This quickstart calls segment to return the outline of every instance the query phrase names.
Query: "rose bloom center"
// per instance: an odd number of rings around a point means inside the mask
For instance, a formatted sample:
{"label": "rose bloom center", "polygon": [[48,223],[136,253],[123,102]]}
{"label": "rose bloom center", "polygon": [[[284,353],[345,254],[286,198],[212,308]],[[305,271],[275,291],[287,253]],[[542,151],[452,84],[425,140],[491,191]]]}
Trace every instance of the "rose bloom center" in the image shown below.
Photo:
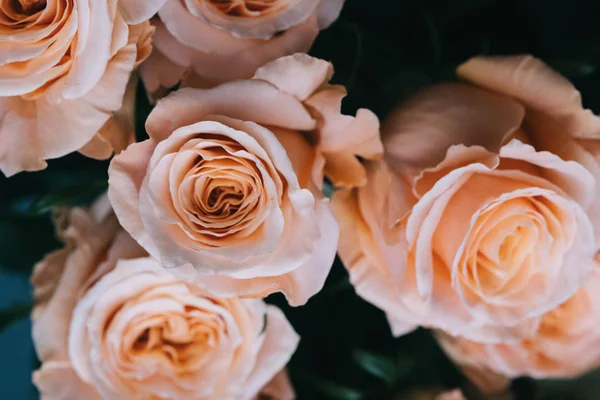
{"label": "rose bloom center", "polygon": [[270,14],[278,12],[285,8],[286,5],[286,1],[278,0],[209,0],[209,3],[220,12],[227,15],[235,17],[258,17],[266,14]]}
{"label": "rose bloom center", "polygon": [[43,10],[46,6],[46,0],[2,0],[0,4],[0,14],[6,18],[1,18],[4,25],[11,22],[19,22],[23,19],[34,15]]}

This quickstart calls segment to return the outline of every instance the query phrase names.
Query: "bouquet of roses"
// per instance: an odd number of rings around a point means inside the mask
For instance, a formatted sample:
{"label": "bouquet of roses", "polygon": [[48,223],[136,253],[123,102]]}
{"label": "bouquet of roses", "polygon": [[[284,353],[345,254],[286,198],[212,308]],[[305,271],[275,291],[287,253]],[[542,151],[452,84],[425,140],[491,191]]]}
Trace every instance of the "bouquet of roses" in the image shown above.
{"label": "bouquet of roses", "polygon": [[[348,399],[416,399],[511,398],[511,379],[527,376],[538,379],[575,377],[600,365],[600,201],[600,118],[582,106],[581,96],[571,82],[540,60],[528,55],[472,56],[454,69],[455,80],[428,84],[378,114],[358,103],[352,112],[341,111],[347,88],[335,82],[333,63],[307,54],[319,33],[338,19],[344,0],[14,0],[0,3],[0,169],[9,182],[44,173],[49,161],[78,152],[99,168],[78,177],[77,196],[47,194],[28,203],[42,215],[51,215],[59,242],[33,267],[32,337],[40,364],[32,378],[42,400],[108,399],[235,400]],[[415,393],[402,372],[406,359],[357,350],[352,357],[372,378],[383,381],[363,391],[325,381],[300,358],[337,350],[320,346],[314,337],[335,336],[328,343],[354,336],[354,329],[369,329],[369,314],[378,315],[376,308],[384,312],[390,330],[372,341],[427,328],[456,367],[453,373],[466,378]],[[356,324],[333,332],[309,304],[337,296],[345,286],[354,288],[333,305],[333,314],[348,314]],[[327,281],[337,254],[347,272],[340,285]],[[375,306],[364,312],[353,308],[359,298]],[[310,343],[296,352],[306,331]]]}

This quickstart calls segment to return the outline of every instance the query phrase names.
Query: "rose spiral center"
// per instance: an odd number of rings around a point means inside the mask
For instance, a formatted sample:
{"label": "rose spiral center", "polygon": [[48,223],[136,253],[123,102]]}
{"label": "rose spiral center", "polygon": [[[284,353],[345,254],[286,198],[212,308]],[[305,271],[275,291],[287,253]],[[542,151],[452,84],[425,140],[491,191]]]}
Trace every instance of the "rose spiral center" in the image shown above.
{"label": "rose spiral center", "polygon": [[3,0],[0,4],[1,13],[9,19],[15,22],[19,22],[23,19],[34,15],[46,8],[46,0]]}
{"label": "rose spiral center", "polygon": [[229,16],[238,17],[258,17],[264,15],[278,12],[285,7],[285,1],[277,0],[209,0],[209,3],[220,12]]}
{"label": "rose spiral center", "polygon": [[147,327],[140,332],[131,347],[132,353],[140,355],[144,354],[161,356],[171,364],[176,366],[181,365],[189,365],[197,358],[202,347],[206,345],[209,340],[209,333],[204,332],[196,327],[194,321],[189,320],[186,316],[180,315],[169,315],[156,322],[154,326]]}
{"label": "rose spiral center", "polygon": [[560,227],[552,206],[546,198],[545,197],[517,198],[496,204],[481,213],[469,240],[472,248],[466,253],[464,282],[478,293],[486,297],[498,295],[500,293],[512,293],[518,290],[552,254],[559,254],[563,239]]}

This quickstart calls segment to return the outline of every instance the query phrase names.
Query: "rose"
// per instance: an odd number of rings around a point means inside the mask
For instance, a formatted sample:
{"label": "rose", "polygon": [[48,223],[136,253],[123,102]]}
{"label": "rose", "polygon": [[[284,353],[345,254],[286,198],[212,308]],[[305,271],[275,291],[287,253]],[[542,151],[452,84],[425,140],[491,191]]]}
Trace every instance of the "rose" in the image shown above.
{"label": "rose", "polygon": [[488,344],[475,342],[459,337],[455,337],[439,332],[437,336],[439,342],[450,357],[461,366],[476,371],[481,371],[490,376],[495,374],[511,378],[522,376],[530,376],[536,378],[564,378],[577,376],[597,367],[600,363],[600,333],[597,328],[597,321],[600,314],[600,276],[596,270],[589,284],[578,291],[575,295],[555,309],[545,313],[539,322],[535,335],[517,343],[508,343]]}
{"label": "rose", "polygon": [[319,190],[325,171],[333,182],[340,185],[364,183],[365,173],[354,154],[369,158],[378,156],[381,152],[377,118],[368,110],[359,110],[356,118],[340,114],[340,102],[345,93],[342,87],[327,85],[331,72],[331,64],[302,54],[279,59],[261,68],[253,79],[230,82],[209,90],[183,89],[160,101],[149,117],[146,126],[151,139],[133,145],[113,159],[109,171],[109,195],[121,224],[152,255],[180,276],[193,281],[219,297],[242,296],[262,297],[277,291],[283,292],[293,306],[303,304],[322,287],[333,262],[337,245],[338,229],[326,199]]}
{"label": "rose", "polygon": [[258,300],[218,299],[206,296],[197,289],[175,279],[155,261],[149,258],[139,258],[144,252],[119,226],[113,214],[103,218],[109,208],[96,206],[91,214],[79,208],[60,213],[57,224],[59,235],[68,244],[65,248],[52,253],[36,266],[32,280],[36,299],[33,315],[33,338],[42,366],[34,374],[34,382],[40,391],[42,399],[135,399],[139,398],[202,399],[251,399],[260,392],[279,400],[290,400],[294,396],[284,371],[279,373],[295,349],[298,338],[279,310]]}
{"label": "rose", "polygon": [[478,341],[494,342],[520,339],[536,331],[538,317],[565,301],[585,283],[592,269],[591,262],[598,246],[593,232],[599,230],[597,184],[598,170],[595,135],[600,134],[598,118],[582,108],[579,93],[564,79],[540,62],[530,57],[476,58],[458,68],[458,75],[497,92],[462,83],[432,86],[410,99],[389,116],[383,128],[385,160],[367,164],[369,183],[366,187],[336,193],[332,202],[342,232],[339,251],[358,293],[385,311],[396,334],[402,334],[420,325],[437,328]]}
{"label": "rose", "polygon": [[160,20],[152,22],[158,28],[155,37],[155,51],[141,69],[143,79],[149,93],[160,94],[160,87],[169,88],[185,77],[184,86],[204,87],[235,79],[250,78],[260,66],[279,57],[309,50],[320,29],[324,29],[336,20],[345,0],[301,0],[292,2],[281,0],[262,2],[247,1],[179,0],[167,0],[159,11]]}
{"label": "rose", "polygon": [[20,0],[5,3],[0,11],[2,30],[0,37],[0,168],[7,177],[23,170],[31,171],[45,168],[47,159],[56,158],[77,150],[89,156],[107,158],[113,151],[120,151],[134,139],[133,131],[119,123],[108,123],[113,113],[120,109],[131,71],[150,53],[152,29],[147,20],[154,12],[147,9],[154,1],[124,0],[99,1],[95,0]]}

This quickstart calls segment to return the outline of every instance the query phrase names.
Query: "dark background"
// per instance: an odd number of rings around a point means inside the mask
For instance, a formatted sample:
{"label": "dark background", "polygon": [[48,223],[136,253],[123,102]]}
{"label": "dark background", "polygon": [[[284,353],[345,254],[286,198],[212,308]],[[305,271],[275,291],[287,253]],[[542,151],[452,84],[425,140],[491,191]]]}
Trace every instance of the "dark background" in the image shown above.
{"label": "dark background", "polygon": [[[419,89],[432,83],[454,79],[453,69],[475,54],[532,54],[546,61],[572,80],[582,93],[585,106],[600,112],[600,29],[595,1],[491,0],[413,1],[405,0],[348,0],[340,18],[330,29],[321,33],[310,53],[333,62],[336,70],[334,81],[346,85],[350,93],[343,106],[348,114],[361,107],[370,108],[383,118],[399,102]],[[414,398],[408,392],[460,387],[475,399],[477,395],[439,349],[427,331],[420,330],[398,339],[392,337],[382,312],[356,296],[340,263],[336,262],[324,290],[303,307],[294,309],[286,306],[278,294],[268,299],[281,306],[303,339],[289,367],[300,400],[335,399],[390,399],[395,395],[400,399]],[[37,364],[30,337],[28,315],[31,298],[27,281],[32,265],[48,251],[58,246],[49,219],[49,211],[57,204],[85,204],[106,188],[107,162],[88,160],[76,154],[49,163],[49,168],[41,172],[20,174],[10,179],[0,177],[0,374],[1,398],[10,400],[35,399],[37,395],[30,382],[30,372]],[[600,374],[592,373],[576,381],[536,381],[521,379],[513,383],[513,393],[517,399],[600,399]],[[150,109],[141,88],[138,94],[137,122],[140,139],[144,137],[143,123]]]}

